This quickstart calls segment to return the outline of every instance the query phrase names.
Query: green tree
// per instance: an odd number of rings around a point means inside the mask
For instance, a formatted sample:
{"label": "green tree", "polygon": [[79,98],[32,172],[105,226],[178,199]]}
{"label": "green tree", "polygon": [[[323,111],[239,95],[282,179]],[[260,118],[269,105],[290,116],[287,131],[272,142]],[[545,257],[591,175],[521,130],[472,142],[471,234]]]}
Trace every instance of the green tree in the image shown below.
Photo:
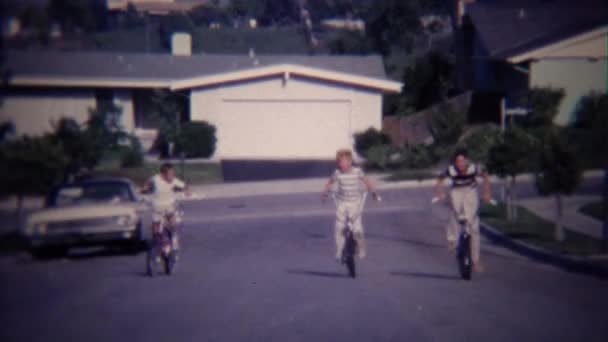
{"label": "green tree", "polygon": [[545,136],[540,154],[539,168],[536,177],[536,186],[540,194],[545,195],[555,195],[556,211],[555,239],[558,241],[563,241],[565,237],[562,222],[562,215],[563,209],[562,196],[570,194],[574,192],[580,183],[582,178],[582,172],[578,165],[576,156],[565,141],[561,137],[558,131],[554,129],[548,132]]}
{"label": "green tree", "polygon": [[516,177],[523,172],[534,168],[530,161],[534,159],[531,155],[537,145],[533,137],[521,128],[512,126],[507,129],[502,137],[499,138],[497,143],[490,148],[486,165],[489,172],[507,180],[506,185],[507,217],[508,221],[517,219],[516,193]]}
{"label": "green tree", "polygon": [[429,129],[436,143],[441,144],[453,144],[458,140],[462,133],[467,120],[466,113],[454,111],[450,105],[446,102],[442,102],[431,114],[429,122]]}
{"label": "green tree", "polygon": [[22,210],[24,197],[30,195],[39,195],[47,193],[51,187],[60,183],[64,178],[64,174],[68,160],[61,145],[56,143],[49,135],[40,137],[22,137],[14,140],[2,142],[0,146],[0,195],[17,195],[17,211],[16,211],[18,226],[21,227]]}
{"label": "green tree", "polygon": [[408,52],[412,49],[414,37],[421,29],[419,18],[419,3],[415,0],[383,0],[366,3],[366,6],[361,6],[359,10],[360,14],[367,24],[367,31],[375,46],[375,50],[386,56],[395,46]]}
{"label": "green tree", "polygon": [[410,65],[406,67],[402,78],[404,85],[402,96],[410,108],[417,111],[427,108],[447,98],[448,94],[452,87],[453,63],[449,60],[447,56],[437,51],[432,51],[422,56],[416,58]]}
{"label": "green tree", "polygon": [[560,88],[544,87],[542,88],[533,88],[528,93],[528,104],[531,110],[531,112],[525,117],[525,122],[528,126],[537,127],[548,127],[552,126],[559,109],[559,106],[565,94],[564,90]]}
{"label": "green tree", "polygon": [[48,6],[48,11],[53,19],[59,22],[64,30],[69,31],[83,30],[87,32],[95,32],[104,29],[107,24],[107,16],[108,10],[105,1],[101,0],[51,0]]}
{"label": "green tree", "polygon": [[577,112],[576,126],[584,130],[584,142],[588,150],[593,151],[600,163],[604,169],[603,200],[603,224],[604,248],[608,250],[608,94],[604,94],[593,92],[581,99]]}
{"label": "green tree", "polygon": [[327,44],[330,53],[338,55],[349,54],[362,55],[369,54],[373,48],[371,43],[365,35],[359,32],[345,31],[339,31],[330,38]]}
{"label": "green tree", "polygon": [[493,147],[502,140],[502,134],[499,128],[494,125],[489,124],[476,128],[473,132],[462,138],[458,145],[469,153],[469,158],[479,163],[486,164],[488,159],[491,148]]}
{"label": "green tree", "polygon": [[19,16],[23,27],[27,28],[31,30],[35,33],[36,39],[43,44],[47,44],[50,39],[50,19],[46,11],[38,6],[30,5],[23,10]]}

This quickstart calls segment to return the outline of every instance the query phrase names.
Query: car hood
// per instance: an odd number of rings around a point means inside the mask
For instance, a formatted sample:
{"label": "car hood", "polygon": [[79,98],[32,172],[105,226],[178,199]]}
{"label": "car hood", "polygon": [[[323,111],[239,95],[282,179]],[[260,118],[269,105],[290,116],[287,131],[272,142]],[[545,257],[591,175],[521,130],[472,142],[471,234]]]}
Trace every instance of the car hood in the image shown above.
{"label": "car hood", "polygon": [[40,223],[48,223],[75,220],[103,218],[126,215],[133,216],[137,215],[134,207],[124,204],[118,205],[98,204],[96,205],[87,205],[63,207],[56,207],[44,209],[30,214],[27,221],[28,225]]}

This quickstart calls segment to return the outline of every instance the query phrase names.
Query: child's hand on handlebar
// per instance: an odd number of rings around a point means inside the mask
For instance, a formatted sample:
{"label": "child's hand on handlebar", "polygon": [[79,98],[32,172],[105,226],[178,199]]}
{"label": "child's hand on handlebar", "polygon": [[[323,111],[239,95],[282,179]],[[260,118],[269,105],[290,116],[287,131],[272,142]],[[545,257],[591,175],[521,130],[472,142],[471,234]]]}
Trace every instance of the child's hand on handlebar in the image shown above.
{"label": "child's hand on handlebar", "polygon": [[371,194],[373,199],[377,201],[377,202],[381,202],[382,200],[381,196],[376,192],[374,190]]}
{"label": "child's hand on handlebar", "polygon": [[329,196],[329,192],[327,191],[323,191],[321,194],[321,200],[322,202],[326,202]]}

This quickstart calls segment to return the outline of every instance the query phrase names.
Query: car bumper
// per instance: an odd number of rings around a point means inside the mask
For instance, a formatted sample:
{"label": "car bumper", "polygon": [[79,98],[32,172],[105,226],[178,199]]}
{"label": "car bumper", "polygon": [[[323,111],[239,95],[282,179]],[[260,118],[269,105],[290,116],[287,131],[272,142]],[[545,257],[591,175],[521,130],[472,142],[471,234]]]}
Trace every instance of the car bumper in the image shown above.
{"label": "car bumper", "polygon": [[34,248],[48,246],[62,246],[95,245],[140,239],[139,233],[136,227],[132,227],[124,230],[116,230],[104,232],[95,231],[95,232],[79,231],[42,234],[37,234],[26,236],[30,246]]}

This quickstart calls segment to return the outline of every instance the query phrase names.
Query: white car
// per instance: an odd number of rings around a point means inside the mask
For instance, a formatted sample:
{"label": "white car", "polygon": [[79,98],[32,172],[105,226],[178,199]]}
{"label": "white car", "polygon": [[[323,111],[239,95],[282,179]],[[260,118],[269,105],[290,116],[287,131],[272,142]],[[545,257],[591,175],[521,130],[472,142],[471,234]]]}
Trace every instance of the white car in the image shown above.
{"label": "white car", "polygon": [[107,179],[91,179],[58,187],[52,191],[47,198],[46,207],[28,216],[23,234],[34,253],[42,255],[51,252],[55,254],[64,254],[70,246],[93,245],[99,245],[120,242],[132,247],[142,246],[151,220],[150,211],[147,204],[140,198],[132,182],[126,179],[114,178]]}

